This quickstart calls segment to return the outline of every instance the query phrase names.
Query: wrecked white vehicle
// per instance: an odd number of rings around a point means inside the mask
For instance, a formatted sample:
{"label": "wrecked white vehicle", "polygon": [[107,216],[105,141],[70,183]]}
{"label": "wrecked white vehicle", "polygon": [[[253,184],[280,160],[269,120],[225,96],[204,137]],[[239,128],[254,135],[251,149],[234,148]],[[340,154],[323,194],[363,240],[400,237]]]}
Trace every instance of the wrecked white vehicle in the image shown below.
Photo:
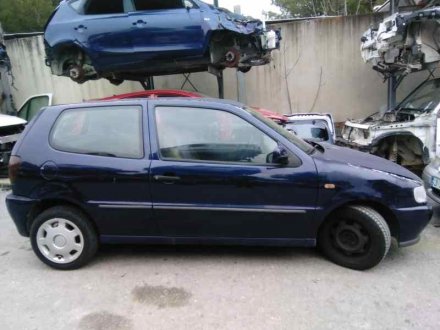
{"label": "wrecked white vehicle", "polygon": [[366,31],[362,37],[361,52],[364,61],[373,65],[373,69],[386,75],[390,73],[397,73],[405,75],[409,73],[432,68],[440,61],[440,7],[436,1],[427,2],[417,1],[410,1],[416,6],[420,7],[425,4],[425,8],[407,12],[401,12],[391,15],[375,26]]}
{"label": "wrecked white vehicle", "polygon": [[336,131],[333,117],[331,114],[311,113],[299,113],[295,114],[287,115],[288,121],[285,125],[285,128],[292,133],[307,141],[314,142],[324,142],[332,144],[335,144],[336,140]]}
{"label": "wrecked white vehicle", "polygon": [[7,167],[12,149],[24,129],[27,122],[24,120],[18,117],[0,114],[0,171],[4,171]]}
{"label": "wrecked white vehicle", "polygon": [[343,139],[338,142],[343,145],[362,150],[390,160],[407,167],[418,167],[428,164],[436,155],[440,155],[440,127],[438,123],[440,115],[440,79],[432,79],[424,82],[412,92],[394,109],[383,114],[377,113],[362,120],[346,121],[342,134]]}

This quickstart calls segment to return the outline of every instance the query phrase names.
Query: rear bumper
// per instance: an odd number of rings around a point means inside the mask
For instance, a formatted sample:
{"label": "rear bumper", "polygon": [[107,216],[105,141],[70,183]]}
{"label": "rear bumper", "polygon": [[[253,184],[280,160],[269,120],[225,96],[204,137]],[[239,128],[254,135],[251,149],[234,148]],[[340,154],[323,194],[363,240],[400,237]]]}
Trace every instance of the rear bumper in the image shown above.
{"label": "rear bumper", "polygon": [[37,201],[23,197],[12,195],[14,194],[9,194],[6,198],[6,205],[9,213],[13,220],[20,235],[25,237],[29,237],[28,222],[28,216],[33,207],[36,205]]}
{"label": "rear bumper", "polygon": [[432,217],[433,213],[432,207],[428,205],[423,206],[408,208],[403,208],[395,210],[396,215],[399,223],[399,234],[398,241],[399,247],[405,247],[413,245],[418,243],[420,239],[420,235],[425,228],[429,223]]}

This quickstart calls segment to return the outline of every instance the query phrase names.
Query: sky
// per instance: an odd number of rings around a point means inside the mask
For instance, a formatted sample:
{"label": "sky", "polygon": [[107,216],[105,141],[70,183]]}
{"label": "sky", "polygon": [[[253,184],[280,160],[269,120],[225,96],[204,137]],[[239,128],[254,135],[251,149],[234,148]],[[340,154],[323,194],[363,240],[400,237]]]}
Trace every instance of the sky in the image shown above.
{"label": "sky", "polygon": [[[271,5],[271,0],[219,0],[219,6],[226,8],[233,11],[235,5],[241,5],[242,14],[256,18],[264,18],[262,14],[263,11],[270,11],[279,12],[279,9],[275,6]],[[212,0],[202,0],[207,3],[213,4],[215,2]]]}

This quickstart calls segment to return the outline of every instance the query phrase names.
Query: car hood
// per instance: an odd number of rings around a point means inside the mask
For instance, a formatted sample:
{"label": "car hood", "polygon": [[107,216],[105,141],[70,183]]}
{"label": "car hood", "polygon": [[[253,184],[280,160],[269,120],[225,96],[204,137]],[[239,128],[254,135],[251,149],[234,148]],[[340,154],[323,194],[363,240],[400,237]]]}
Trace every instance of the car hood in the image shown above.
{"label": "car hood", "polygon": [[367,117],[362,119],[352,120],[348,120],[345,124],[345,125],[358,128],[367,129],[370,127],[384,123],[383,116],[379,112],[371,115]]}
{"label": "car hood", "polygon": [[361,168],[384,172],[403,177],[420,182],[421,180],[414,174],[401,166],[382,158],[369,154],[343,147],[323,143],[321,144],[326,151],[322,152],[317,151],[312,156],[328,162],[337,162]]}
{"label": "car hood", "polygon": [[1,114],[0,115],[0,127],[4,127],[18,125],[22,125],[27,123],[26,121],[18,117]]}

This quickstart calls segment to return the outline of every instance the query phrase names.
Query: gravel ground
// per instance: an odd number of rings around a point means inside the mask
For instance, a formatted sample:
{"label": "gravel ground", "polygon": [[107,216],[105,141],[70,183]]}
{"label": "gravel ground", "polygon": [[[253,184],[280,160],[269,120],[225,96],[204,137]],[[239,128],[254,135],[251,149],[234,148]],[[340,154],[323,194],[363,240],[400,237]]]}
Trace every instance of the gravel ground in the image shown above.
{"label": "gravel ground", "polygon": [[195,247],[103,247],[90,265],[77,271],[62,272],[49,269],[34,256],[28,239],[19,236],[6,210],[4,202],[5,192],[0,193],[0,329],[218,329],[440,329],[440,229],[428,226],[419,245],[403,249],[392,248],[389,255],[382,264],[370,271],[360,272],[344,269],[325,260],[313,249]]}

